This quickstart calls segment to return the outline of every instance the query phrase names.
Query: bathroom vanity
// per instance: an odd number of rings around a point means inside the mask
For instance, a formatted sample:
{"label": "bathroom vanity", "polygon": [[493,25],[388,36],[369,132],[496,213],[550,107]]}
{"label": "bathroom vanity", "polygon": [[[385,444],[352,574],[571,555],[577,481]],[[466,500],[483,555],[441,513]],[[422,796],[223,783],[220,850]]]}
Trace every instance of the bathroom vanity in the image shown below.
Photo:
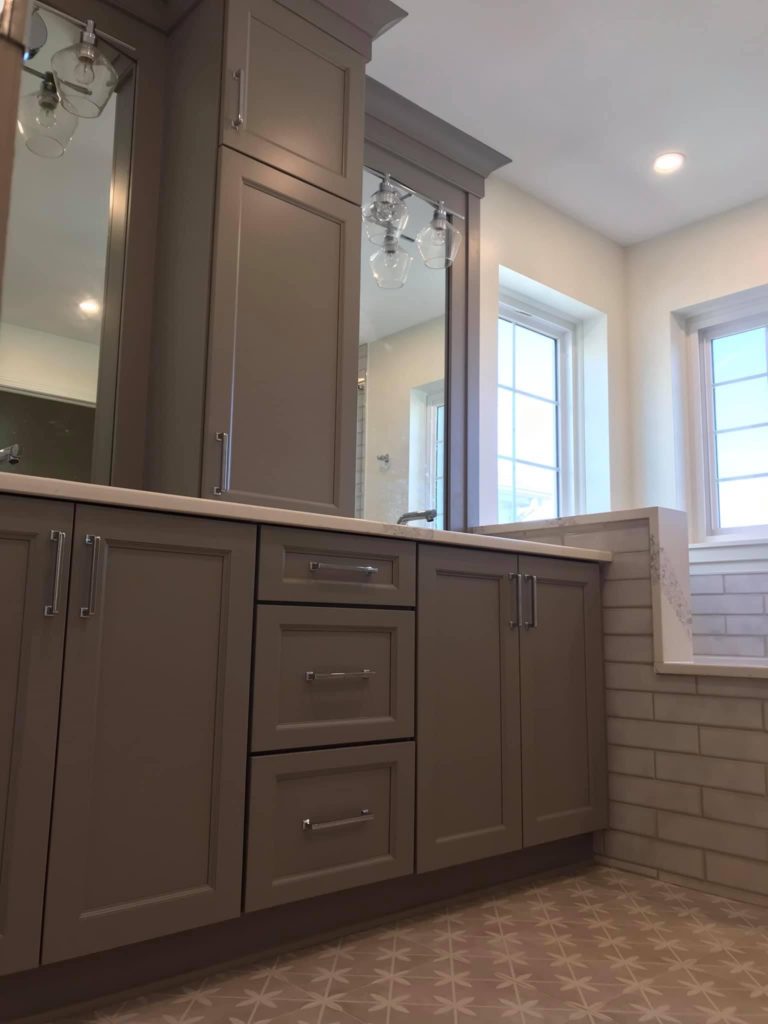
{"label": "bathroom vanity", "polygon": [[[357,906],[375,913],[377,882],[437,878],[459,865],[476,865],[475,886],[498,876],[500,859],[526,849],[528,870],[550,863],[552,844],[606,826],[605,755],[599,576],[603,552],[18,476],[3,478],[0,499],[0,673],[2,677],[0,790],[5,856],[1,882],[0,961],[5,975],[220,922],[250,921],[254,937],[266,907],[273,916],[304,900],[309,922],[314,899],[357,887]],[[327,924],[303,925],[307,936],[335,922],[326,902]],[[428,880],[420,899],[435,898]]]}

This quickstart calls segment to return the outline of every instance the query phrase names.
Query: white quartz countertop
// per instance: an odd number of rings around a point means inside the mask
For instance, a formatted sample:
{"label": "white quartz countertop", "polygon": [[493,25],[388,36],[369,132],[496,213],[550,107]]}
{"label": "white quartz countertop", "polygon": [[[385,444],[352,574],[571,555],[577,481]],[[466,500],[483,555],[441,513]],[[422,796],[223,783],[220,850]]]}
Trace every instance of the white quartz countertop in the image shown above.
{"label": "white quartz countertop", "polygon": [[613,556],[607,551],[461,532],[443,531],[336,516],[233,503],[221,500],[207,499],[38,477],[0,472],[0,493],[124,507],[282,526],[315,529],[492,550],[533,554],[585,561],[610,562]]}

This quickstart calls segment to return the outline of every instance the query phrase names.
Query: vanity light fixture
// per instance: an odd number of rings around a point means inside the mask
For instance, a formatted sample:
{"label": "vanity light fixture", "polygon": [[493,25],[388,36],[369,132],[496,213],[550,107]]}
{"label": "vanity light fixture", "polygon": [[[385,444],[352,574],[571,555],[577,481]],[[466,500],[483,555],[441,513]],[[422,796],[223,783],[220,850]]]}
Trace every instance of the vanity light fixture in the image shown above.
{"label": "vanity light fixture", "polygon": [[101,304],[96,300],[92,298],[87,298],[79,302],[79,310],[85,315],[89,317],[94,317],[100,314],[101,310]]}
{"label": "vanity light fixture", "polygon": [[407,206],[401,194],[393,185],[389,174],[387,174],[362,210],[363,220],[367,236],[371,242],[384,247],[389,236],[399,237],[407,223],[409,214]]}
{"label": "vanity light fixture", "polygon": [[28,150],[39,156],[50,159],[58,158],[63,155],[73,136],[77,126],[77,117],[62,107],[52,73],[48,72],[43,77],[38,90],[23,97],[19,103],[17,118],[17,126]]}
{"label": "vanity light fixture", "polygon": [[654,160],[653,167],[654,171],[658,174],[663,175],[674,173],[682,168],[686,158],[684,154],[679,152],[667,152],[661,154]]}
{"label": "vanity light fixture", "polygon": [[462,232],[450,222],[445,203],[441,201],[436,207],[431,223],[420,231],[416,238],[418,249],[426,266],[432,269],[448,269],[453,263],[458,253],[462,239]]}
{"label": "vanity light fixture", "polygon": [[410,267],[414,257],[399,245],[398,235],[393,231],[386,233],[383,245],[371,256],[369,260],[373,276],[378,286],[383,289],[399,289],[405,285]]}
{"label": "vanity light fixture", "polygon": [[98,48],[94,21],[89,19],[81,34],[80,41],[55,53],[51,60],[51,66],[62,105],[65,109],[81,118],[95,118],[101,114],[118,84],[118,75],[113,65]]}

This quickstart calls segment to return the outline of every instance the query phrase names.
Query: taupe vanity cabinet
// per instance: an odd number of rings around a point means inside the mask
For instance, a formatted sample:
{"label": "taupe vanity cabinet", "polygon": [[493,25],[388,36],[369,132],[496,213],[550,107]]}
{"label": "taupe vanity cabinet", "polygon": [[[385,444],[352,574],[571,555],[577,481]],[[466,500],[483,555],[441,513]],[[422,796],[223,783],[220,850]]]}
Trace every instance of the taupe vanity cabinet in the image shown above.
{"label": "taupe vanity cabinet", "polygon": [[588,563],[421,545],[419,552],[418,682],[418,870],[424,871],[604,828],[607,816],[605,724],[603,698],[602,642],[598,566]]}
{"label": "taupe vanity cabinet", "polygon": [[218,216],[215,249],[202,494],[207,497],[220,495],[228,500],[332,514],[352,514],[354,495],[354,466],[359,289],[360,215],[358,206],[224,147],[220,155]]}
{"label": "taupe vanity cabinet", "polygon": [[67,958],[236,916],[240,911],[249,682],[256,533],[255,526],[138,511],[78,505],[76,514],[43,940],[43,962]]}
{"label": "taupe vanity cabinet", "polygon": [[0,975],[37,966],[39,955],[49,827],[66,614],[67,588],[74,508],[68,503],[4,496],[0,500]]}

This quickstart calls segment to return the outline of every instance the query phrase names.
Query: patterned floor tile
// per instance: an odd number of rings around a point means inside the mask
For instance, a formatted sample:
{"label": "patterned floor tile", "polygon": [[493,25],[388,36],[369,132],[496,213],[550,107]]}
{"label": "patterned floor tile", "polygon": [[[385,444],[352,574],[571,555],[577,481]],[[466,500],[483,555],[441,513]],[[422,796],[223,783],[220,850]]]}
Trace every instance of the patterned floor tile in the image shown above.
{"label": "patterned floor tile", "polygon": [[60,1017],[59,1024],[391,1024],[505,1024],[567,1024],[764,1024],[768,1019],[768,910],[601,867],[538,882],[520,883],[451,904],[319,946],[236,969],[214,972],[194,982],[82,1015]]}

